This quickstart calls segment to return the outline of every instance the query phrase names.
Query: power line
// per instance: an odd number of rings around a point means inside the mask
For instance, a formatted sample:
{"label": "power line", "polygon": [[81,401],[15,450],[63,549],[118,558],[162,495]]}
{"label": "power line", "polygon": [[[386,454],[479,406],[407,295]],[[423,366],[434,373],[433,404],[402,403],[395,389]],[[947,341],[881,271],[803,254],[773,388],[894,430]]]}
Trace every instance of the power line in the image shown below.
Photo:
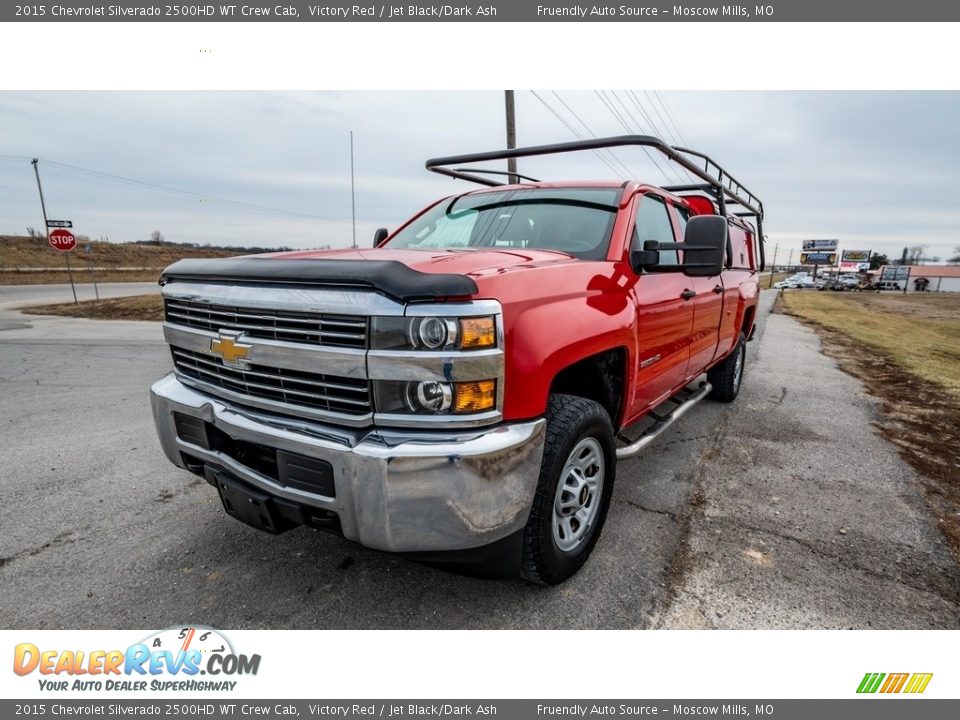
{"label": "power line", "polygon": [[[620,113],[614,107],[612,101],[608,99],[604,91],[595,90],[594,92],[608,110],[620,123],[628,134],[634,134],[635,132],[624,119]],[[643,147],[643,151],[651,162],[656,167],[663,177],[668,179],[676,176],[671,176],[657,161],[647,148]]]}
{"label": "power line", "polygon": [[[613,98],[617,100],[630,119],[637,126],[641,133],[643,133],[643,126],[630,111],[627,105],[616,91],[610,91]],[[674,169],[668,160],[666,164],[670,179],[682,181],[683,176]],[[655,155],[648,152],[648,156],[667,178],[667,172],[661,167],[659,162],[655,159]],[[659,134],[658,130],[654,127],[654,134]]]}
{"label": "power line", "polygon": [[[655,128],[657,133],[660,134],[660,130],[649,114],[646,110],[644,105],[634,90],[626,90],[627,96],[645,119]],[[695,176],[688,170],[681,166],[680,169],[680,178],[683,179],[683,173],[698,183],[700,179]],[[669,129],[665,126],[667,133],[671,138],[674,144],[678,144],[678,140]]]}
{"label": "power line", "polygon": [[[628,97],[637,109],[640,114],[644,117],[651,127],[656,128],[655,132],[659,135],[661,134],[660,130],[647,111],[644,105],[640,100],[635,91],[629,90],[626,93]],[[672,137],[672,133],[667,133],[671,135],[671,141],[676,143],[676,139]],[[665,135],[663,139],[667,139]]]}
{"label": "power line", "polygon": [[[585,129],[588,134],[594,138],[599,137],[590,127],[556,91],[550,91],[564,107]],[[612,150],[608,149],[605,151],[609,155],[610,159],[622,168],[625,175],[623,175],[624,179],[635,177],[635,175],[619,158]]]}
{"label": "power line", "polygon": [[[534,90],[529,91],[578,139],[584,139],[583,135],[579,132]],[[616,175],[622,179],[626,179],[621,171],[615,168],[598,152],[594,150],[594,154]]]}
{"label": "power line", "polygon": [[659,119],[661,123],[668,132],[671,132],[668,125],[663,116],[658,108],[656,104],[651,97],[648,91],[644,90],[644,94],[647,98],[649,102],[650,106],[656,114]]}
{"label": "power line", "polygon": [[621,125],[627,133],[631,134],[634,132],[628,125],[623,118],[608,100],[604,91],[594,90],[594,94],[598,97],[607,109]]}
{"label": "power line", "polygon": [[[308,219],[347,224],[349,221],[324,217],[305,213],[224,198],[136,179],[58,162],[47,160],[43,160],[45,164],[55,168],[84,174],[118,183],[124,183],[144,188],[156,189],[181,195],[196,198],[202,201],[216,203],[239,208]],[[0,156],[12,158],[14,156]]]}
{"label": "power line", "polygon": [[660,103],[673,126],[675,128],[678,135],[685,145],[690,145],[689,141],[677,122],[670,109],[666,104],[659,92],[654,91],[654,94]]}

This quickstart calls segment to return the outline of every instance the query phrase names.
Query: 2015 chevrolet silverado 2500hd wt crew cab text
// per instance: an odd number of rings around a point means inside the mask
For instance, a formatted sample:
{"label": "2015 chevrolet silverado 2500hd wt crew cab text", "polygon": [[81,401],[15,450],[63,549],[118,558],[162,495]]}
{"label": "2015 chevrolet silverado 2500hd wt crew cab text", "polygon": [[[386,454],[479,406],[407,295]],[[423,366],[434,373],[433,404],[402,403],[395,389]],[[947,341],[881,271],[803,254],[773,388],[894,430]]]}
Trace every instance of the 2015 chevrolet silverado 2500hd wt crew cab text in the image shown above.
{"label": "2015 chevrolet silverado 2500hd wt crew cab text", "polygon": [[[391,234],[378,230],[373,249],[294,252],[246,258],[179,261],[164,271],[165,332],[175,371],[152,386],[153,411],[164,451],[172,463],[202,476],[217,489],[227,514],[275,534],[299,525],[331,530],[366,546],[434,562],[453,561],[554,585],[580,569],[599,538],[614,487],[617,462],[636,455],[683,413],[706,396],[729,403],[739,392],[758,299],[757,269],[763,269],[762,206],[757,198],[707,156],[645,136],[623,136],[429,160],[428,169],[485,187],[438,201]],[[636,146],[657,150],[701,182],[658,188],[638,182],[542,182],[487,169],[458,167],[489,160],[616,147]]]}

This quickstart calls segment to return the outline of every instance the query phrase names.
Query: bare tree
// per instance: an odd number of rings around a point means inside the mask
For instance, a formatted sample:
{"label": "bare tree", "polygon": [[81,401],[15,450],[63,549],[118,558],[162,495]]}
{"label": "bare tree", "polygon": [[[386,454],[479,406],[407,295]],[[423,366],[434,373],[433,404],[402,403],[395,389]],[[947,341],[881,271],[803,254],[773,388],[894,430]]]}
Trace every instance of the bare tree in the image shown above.
{"label": "bare tree", "polygon": [[923,257],[923,255],[928,246],[925,245],[917,245],[908,248],[907,255],[908,265],[917,265]]}
{"label": "bare tree", "polygon": [[39,231],[29,225],[26,229],[27,235],[31,238],[38,238],[43,237]]}
{"label": "bare tree", "polygon": [[162,245],[164,243],[165,239],[164,235],[158,230],[154,230],[150,236],[150,241],[158,245]]}
{"label": "bare tree", "polygon": [[948,261],[949,263],[954,264],[960,264],[960,245],[955,248],[955,253]]}

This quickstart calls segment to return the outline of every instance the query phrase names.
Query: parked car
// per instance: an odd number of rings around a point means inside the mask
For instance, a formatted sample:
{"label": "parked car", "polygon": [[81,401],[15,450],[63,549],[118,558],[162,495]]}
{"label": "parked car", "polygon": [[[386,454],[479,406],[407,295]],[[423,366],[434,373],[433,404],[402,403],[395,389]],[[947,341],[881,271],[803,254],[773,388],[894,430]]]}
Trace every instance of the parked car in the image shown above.
{"label": "parked car", "polygon": [[[170,462],[204,478],[218,493],[226,514],[263,531],[276,534],[301,525],[336,532],[365,546],[436,562],[478,563],[485,571],[554,585],[576,573],[592,552],[606,520],[619,462],[638,455],[672,423],[705,397],[728,403],[738,397],[758,306],[758,269],[763,269],[762,203],[706,155],[672,148],[654,137],[628,136],[431,159],[427,169],[486,187],[436,201],[392,233],[377,231],[373,249],[289,252],[257,257],[178,261],[161,274],[166,336],[174,371],[151,387],[152,405],[162,447]],[[614,147],[637,146],[655,150],[703,181],[694,187],[656,187],[640,182],[498,182],[499,170],[462,168],[473,162]],[[620,434],[666,403],[673,407],[628,441]]]}
{"label": "parked car", "polygon": [[800,287],[799,282],[795,280],[786,279],[781,281],[774,283],[773,287],[776,289],[794,289]]}

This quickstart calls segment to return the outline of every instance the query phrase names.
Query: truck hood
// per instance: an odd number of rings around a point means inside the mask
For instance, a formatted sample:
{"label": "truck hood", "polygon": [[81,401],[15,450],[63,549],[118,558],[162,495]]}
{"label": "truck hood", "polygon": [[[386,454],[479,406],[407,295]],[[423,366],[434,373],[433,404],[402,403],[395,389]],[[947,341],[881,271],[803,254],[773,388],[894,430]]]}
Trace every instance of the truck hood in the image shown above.
{"label": "truck hood", "polygon": [[[166,268],[160,276],[161,286],[173,282],[199,282],[309,286],[356,286],[373,288],[386,295],[405,302],[460,297],[522,297],[544,291],[566,293],[571,291],[569,281],[598,264],[579,260],[563,253],[544,251],[483,250],[431,251],[373,249],[290,252],[218,259],[183,259]],[[544,274],[554,280],[542,287],[535,287]]]}
{"label": "truck hood", "polygon": [[270,256],[285,259],[377,260],[399,262],[418,272],[437,274],[453,274],[481,278],[514,270],[580,262],[575,258],[564,253],[534,250],[451,250],[439,251],[417,250],[395,250],[384,248],[347,250],[288,252],[275,254]]}

